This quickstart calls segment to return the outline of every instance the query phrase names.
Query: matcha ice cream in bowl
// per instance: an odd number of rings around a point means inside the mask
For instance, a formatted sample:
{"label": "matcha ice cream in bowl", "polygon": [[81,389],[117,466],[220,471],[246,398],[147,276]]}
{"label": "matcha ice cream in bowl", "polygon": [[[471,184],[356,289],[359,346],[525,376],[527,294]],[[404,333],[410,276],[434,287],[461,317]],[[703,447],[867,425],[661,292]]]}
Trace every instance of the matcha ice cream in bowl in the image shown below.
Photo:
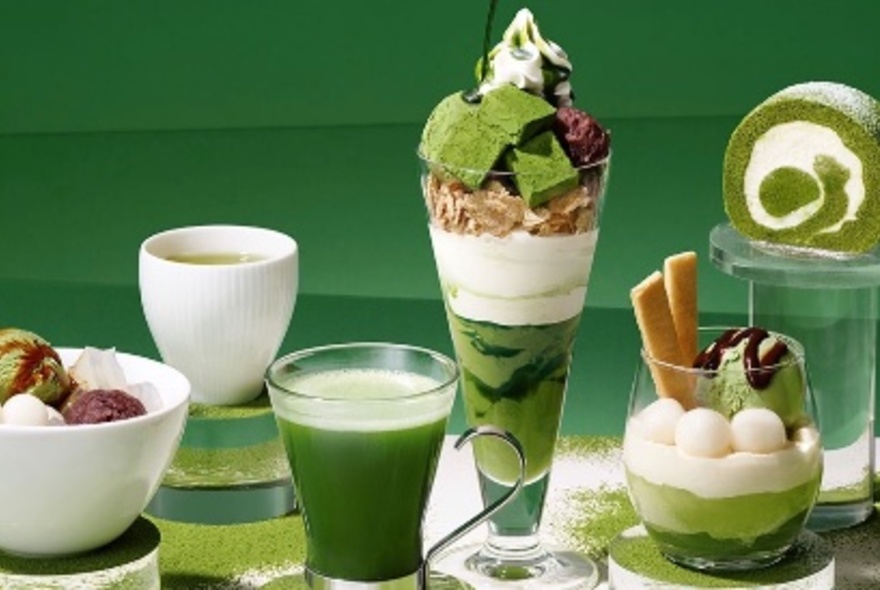
{"label": "matcha ice cream in bowl", "polygon": [[679,565],[706,570],[743,570],[766,567],[782,559],[797,540],[816,501],[822,473],[822,452],[808,383],[802,346],[790,338],[755,327],[743,328],[700,328],[698,337],[705,347],[689,363],[675,364],[655,358],[647,347],[642,350],[633,384],[624,440],[624,466],[631,500],[647,532],[662,554]]}
{"label": "matcha ice cream in bowl", "polygon": [[[527,483],[520,497],[490,520],[489,540],[466,558],[468,570],[493,578],[526,578],[551,588],[570,574],[588,586],[596,581],[595,566],[572,557],[571,551],[562,559],[541,544],[538,533],[565,396],[572,351],[588,287],[610,161],[610,135],[593,116],[575,105],[571,87],[572,65],[563,48],[543,36],[530,10],[519,10],[497,44],[484,47],[484,55],[476,61],[476,86],[451,92],[434,107],[423,129],[418,149],[422,165],[421,181],[429,219],[428,227],[453,343],[462,374],[461,385],[469,425],[493,424],[512,433],[525,448]],[[490,503],[515,482],[516,458],[495,441],[476,441],[475,456],[485,502]]]}

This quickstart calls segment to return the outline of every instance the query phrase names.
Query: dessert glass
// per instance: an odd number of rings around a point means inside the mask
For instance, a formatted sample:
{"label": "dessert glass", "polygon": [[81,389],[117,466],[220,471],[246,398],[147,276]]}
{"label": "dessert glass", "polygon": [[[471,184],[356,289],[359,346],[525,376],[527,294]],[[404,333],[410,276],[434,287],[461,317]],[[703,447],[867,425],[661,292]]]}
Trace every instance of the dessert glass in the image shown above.
{"label": "dessert glass", "polygon": [[306,532],[307,552],[305,577],[309,587],[318,589],[411,590],[425,588],[430,558],[506,503],[521,490],[525,461],[517,441],[497,429],[468,430],[458,439],[457,448],[472,439],[492,438],[510,446],[519,466],[516,484],[509,492],[444,538],[422,557],[422,523],[430,495],[459,375],[454,361],[433,351],[409,346],[380,343],[353,343],[312,348],[287,355],[273,363],[267,373],[269,394],[289,461]]}
{"label": "dessert glass", "polygon": [[[800,374],[803,394],[802,418],[785,432],[786,438],[781,449],[769,453],[733,452],[715,457],[689,455],[677,447],[674,441],[657,442],[656,421],[641,412],[659,398],[655,382],[663,374],[687,385],[696,396],[719,371],[673,365],[655,360],[642,350],[633,382],[624,441],[624,464],[630,498],[648,534],[664,557],[678,564],[702,570],[746,570],[770,565],[782,559],[798,538],[816,501],[822,474],[822,450],[815,419],[816,415],[801,345],[788,337],[772,334],[787,344],[792,356],[778,364],[742,371],[779,371],[786,367]],[[701,347],[710,344],[724,329],[703,328],[699,330]]]}
{"label": "dessert glass", "polygon": [[[596,244],[611,156],[579,169],[579,184],[569,193],[536,210],[504,211],[495,206],[500,194],[512,197],[507,204],[524,203],[514,188],[520,179],[508,172],[479,172],[486,175],[481,190],[471,191],[454,179],[474,176],[474,171],[462,171],[422,158],[422,188],[430,217],[428,226],[454,348],[461,371],[461,388],[469,426],[494,425],[512,433],[524,446],[526,458],[526,482],[522,493],[508,506],[488,520],[489,536],[480,547],[464,549],[464,568],[480,579],[534,579],[546,587],[590,586],[598,580],[595,564],[572,551],[550,551],[539,538],[542,513],[550,478],[554,449],[560,426],[574,342],[584,304]],[[513,484],[516,472],[515,457],[494,440],[477,440],[473,448],[484,504],[492,503]]]}

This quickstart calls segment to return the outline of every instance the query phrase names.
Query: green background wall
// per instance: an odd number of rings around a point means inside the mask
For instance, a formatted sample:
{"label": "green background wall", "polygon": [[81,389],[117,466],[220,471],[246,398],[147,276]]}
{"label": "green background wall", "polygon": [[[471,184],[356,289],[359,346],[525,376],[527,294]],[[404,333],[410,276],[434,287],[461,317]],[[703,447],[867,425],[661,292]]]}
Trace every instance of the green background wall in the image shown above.
{"label": "green background wall", "polygon": [[[301,244],[303,293],[418,298],[439,297],[424,226],[415,150],[421,122],[444,94],[472,85],[472,67],[480,52],[487,2],[472,0],[424,2],[164,0],[145,2],[50,0],[0,1],[0,212],[2,216],[0,277],[26,281],[135,285],[137,246],[148,234],[174,225],[223,222],[267,225],[294,234]],[[673,251],[690,248],[705,252],[709,228],[724,219],[719,189],[721,160],[728,135],[741,117],[765,97],[788,84],[811,79],[836,79],[880,96],[879,2],[648,0],[592,2],[581,0],[534,0],[530,5],[546,35],[561,44],[572,57],[578,103],[612,128],[615,154],[602,237],[588,304],[626,308],[628,288]],[[744,286],[716,272],[703,256],[701,293],[705,310],[744,311]],[[501,0],[495,25],[495,40],[521,4]]]}
{"label": "green background wall", "polygon": [[[0,133],[22,133],[409,124],[422,122],[431,106],[452,89],[472,84],[472,67],[481,49],[486,0],[398,1],[213,0],[99,1],[91,0],[5,0],[0,6],[0,43],[3,91],[0,95]],[[762,97],[789,83],[818,78],[836,78],[871,92],[880,90],[877,65],[879,7],[876,1],[717,0],[535,0],[529,4],[546,35],[567,49],[576,67],[574,81],[580,98],[602,117],[740,116]],[[495,26],[496,40],[522,2],[501,0]]]}

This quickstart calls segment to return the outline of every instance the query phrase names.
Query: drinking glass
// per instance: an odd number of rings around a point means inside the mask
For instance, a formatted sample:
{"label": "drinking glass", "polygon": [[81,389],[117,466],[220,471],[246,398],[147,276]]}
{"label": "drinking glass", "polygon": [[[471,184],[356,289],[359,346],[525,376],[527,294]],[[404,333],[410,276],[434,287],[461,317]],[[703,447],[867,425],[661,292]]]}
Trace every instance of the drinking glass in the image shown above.
{"label": "drinking glass", "polygon": [[[539,530],[564,403],[572,353],[591,272],[611,157],[579,169],[577,185],[544,205],[529,209],[516,190],[521,182],[533,187],[546,180],[503,172],[464,171],[423,159],[421,182],[429,216],[428,226],[454,348],[462,374],[461,383],[467,421],[472,427],[491,423],[512,433],[524,446],[526,457],[526,481],[522,494],[488,521],[488,537],[481,546],[465,548],[440,560],[451,569],[460,570],[459,559],[477,586],[491,580],[530,580],[551,588],[592,586],[599,580],[595,564],[575,552],[550,550],[541,542]],[[516,478],[516,460],[495,440],[477,440],[473,447],[484,503],[489,504],[506,491]],[[471,190],[457,178],[484,177],[480,189]]]}
{"label": "drinking glass", "polygon": [[406,590],[424,587],[431,557],[509,502],[522,486],[525,460],[518,443],[509,435],[495,428],[469,430],[458,439],[457,448],[473,438],[489,437],[511,446],[520,466],[515,485],[506,494],[444,538],[423,556],[422,525],[458,380],[458,370],[453,360],[432,351],[410,346],[380,343],[350,343],[309,349],[284,356],[272,364],[266,376],[270,398],[291,467],[296,494],[302,513],[307,542],[306,579],[311,588],[325,588]]}
{"label": "drinking glass", "polygon": [[[817,499],[822,472],[822,451],[811,390],[808,382],[803,349],[797,341],[778,333],[767,333],[785,345],[790,353],[771,361],[763,344],[754,346],[761,363],[743,362],[750,355],[747,344],[735,355],[696,368],[660,362],[642,350],[633,382],[624,441],[624,465],[630,498],[648,534],[665,558],[688,567],[706,570],[746,570],[777,563],[796,542]],[[699,333],[703,348],[730,331],[722,328],[702,328]],[[695,400],[695,407],[685,409],[670,397],[662,397],[658,391],[674,392],[677,398]],[[754,331],[756,343],[767,338]]]}

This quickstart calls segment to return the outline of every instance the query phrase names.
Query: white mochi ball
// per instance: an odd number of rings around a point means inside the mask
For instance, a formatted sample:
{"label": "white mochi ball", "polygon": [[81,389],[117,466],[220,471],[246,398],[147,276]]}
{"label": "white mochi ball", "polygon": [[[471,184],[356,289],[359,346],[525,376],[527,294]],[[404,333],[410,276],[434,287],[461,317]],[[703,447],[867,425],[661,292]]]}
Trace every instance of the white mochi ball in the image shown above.
{"label": "white mochi ball", "polygon": [[731,421],[731,427],[733,439],[733,451],[738,452],[746,452],[764,454],[772,453],[784,448],[787,438],[784,424],[778,415],[771,410],[764,408],[746,408],[735,414]]}
{"label": "white mochi ball", "polygon": [[671,398],[660,398],[643,409],[639,416],[644,431],[645,437],[654,442],[669,445],[675,444],[675,431],[678,420],[684,415],[685,411],[678,401]]}
{"label": "white mochi ball", "polygon": [[717,458],[725,456],[731,452],[732,435],[730,424],[725,417],[716,411],[704,408],[696,408],[685,413],[678,422],[675,431],[675,444],[685,454],[700,457]]}
{"label": "white mochi ball", "polygon": [[16,394],[9,398],[3,406],[4,423],[13,425],[34,426],[44,426],[48,424],[48,415],[45,404],[38,398],[30,394]]}

